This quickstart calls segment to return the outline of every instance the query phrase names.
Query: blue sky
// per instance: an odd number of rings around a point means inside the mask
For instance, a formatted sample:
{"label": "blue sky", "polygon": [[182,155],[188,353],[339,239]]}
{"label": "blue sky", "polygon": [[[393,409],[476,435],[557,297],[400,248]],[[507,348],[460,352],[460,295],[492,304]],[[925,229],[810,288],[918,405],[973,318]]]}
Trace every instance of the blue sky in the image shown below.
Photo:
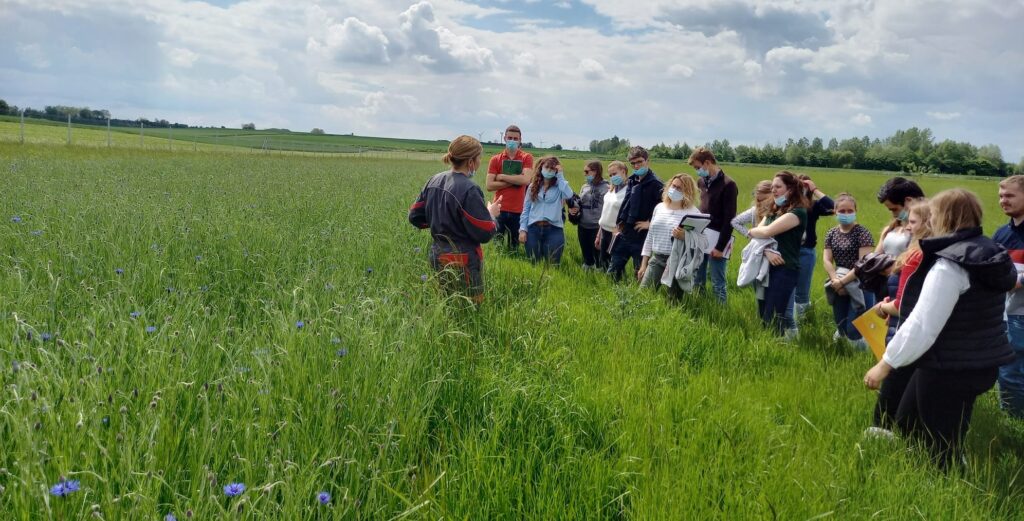
{"label": "blue sky", "polygon": [[937,137],[1000,145],[1006,160],[1017,163],[1024,154],[1024,32],[1024,0],[903,0],[896,2],[849,0],[572,0],[568,2],[531,0],[349,0],[289,2],[274,0],[211,1],[153,0],[0,0],[0,66],[0,97],[20,106],[67,104],[109,109],[120,118],[162,118],[194,124],[235,126],[252,121],[256,126],[431,139],[450,138],[462,133],[493,135],[513,121],[523,127],[525,140],[585,148],[590,140],[619,135],[639,144],[684,141],[694,144],[727,137],[734,144],[760,144],[802,137],[888,136],[898,128],[931,127]]}

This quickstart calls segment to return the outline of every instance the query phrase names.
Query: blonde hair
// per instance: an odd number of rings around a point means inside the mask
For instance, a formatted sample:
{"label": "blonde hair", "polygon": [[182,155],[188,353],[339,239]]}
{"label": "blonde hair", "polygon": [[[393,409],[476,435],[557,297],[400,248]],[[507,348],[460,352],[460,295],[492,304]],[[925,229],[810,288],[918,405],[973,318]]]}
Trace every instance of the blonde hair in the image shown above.
{"label": "blonde hair", "polygon": [[697,206],[698,188],[694,179],[690,176],[686,174],[680,173],[671,178],[664,186],[662,196],[662,200],[666,205],[671,201],[668,197],[668,191],[676,180],[680,181],[682,185],[682,191],[684,198],[682,202],[684,207],[693,206]]}
{"label": "blonde hair", "polygon": [[[628,173],[629,171],[624,162],[616,160],[609,163],[607,168],[608,172],[610,178],[612,174],[611,171],[614,167],[615,168],[622,172],[623,177],[628,177]],[[610,189],[612,192],[616,192],[623,187],[621,186],[611,185]]]}
{"label": "blonde hair", "polygon": [[772,184],[772,180],[762,180],[755,185],[754,194],[754,198],[751,205],[755,208],[755,219],[757,224],[765,217],[771,213],[774,199],[770,197],[766,197],[764,200],[759,202],[757,197],[758,195],[767,196],[771,195]]}
{"label": "blonde hair", "polygon": [[856,212],[857,208],[857,202],[854,196],[847,192],[840,192],[836,197],[834,201],[836,207],[841,202],[845,201],[849,201],[853,203],[854,209]]}
{"label": "blonde hair", "polygon": [[900,270],[907,262],[911,255],[921,251],[920,244],[921,240],[932,236],[932,230],[930,222],[931,214],[931,207],[927,198],[921,198],[914,201],[907,206],[908,213],[917,217],[921,222],[912,236],[911,241],[906,251],[899,255],[894,266],[894,270]]}
{"label": "blonde hair", "polygon": [[983,215],[982,208],[979,198],[973,192],[960,188],[944,190],[932,198],[930,203],[932,231],[935,236],[941,236],[948,235],[963,229],[972,228],[981,226]]}
{"label": "blonde hair", "polygon": [[1004,179],[999,182],[999,187],[1004,189],[1009,188],[1012,186],[1019,191],[1024,192],[1024,175],[1014,175]]}
{"label": "blonde hair", "polygon": [[442,158],[443,163],[451,166],[455,168],[459,168],[463,166],[468,162],[481,156],[483,151],[482,145],[476,138],[466,135],[460,135],[453,140],[449,145],[447,153]]}

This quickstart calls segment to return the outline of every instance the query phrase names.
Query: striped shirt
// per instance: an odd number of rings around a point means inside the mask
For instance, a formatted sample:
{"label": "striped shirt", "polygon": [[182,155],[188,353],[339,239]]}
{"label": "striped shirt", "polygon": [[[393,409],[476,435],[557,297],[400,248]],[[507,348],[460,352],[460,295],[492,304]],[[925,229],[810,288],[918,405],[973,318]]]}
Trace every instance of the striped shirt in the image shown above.
{"label": "striped shirt", "polygon": [[699,209],[693,206],[687,208],[676,210],[668,208],[664,203],[659,203],[654,209],[653,217],[651,218],[649,230],[641,252],[643,256],[649,257],[653,254],[670,254],[672,249],[672,232],[680,223],[685,215],[700,214]]}

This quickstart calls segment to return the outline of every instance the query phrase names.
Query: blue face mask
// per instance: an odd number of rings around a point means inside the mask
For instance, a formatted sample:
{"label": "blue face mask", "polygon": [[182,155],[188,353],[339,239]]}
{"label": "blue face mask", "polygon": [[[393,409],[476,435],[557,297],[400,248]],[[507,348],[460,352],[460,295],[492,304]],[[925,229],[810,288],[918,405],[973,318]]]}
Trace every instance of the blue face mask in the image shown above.
{"label": "blue face mask", "polygon": [[586,181],[589,185],[590,184],[593,182],[594,178],[594,176],[590,175],[586,176],[585,177]]}
{"label": "blue face mask", "polygon": [[647,174],[649,170],[647,166],[642,168],[633,170],[633,174],[639,177],[641,177]]}
{"label": "blue face mask", "polygon": [[518,148],[520,144],[519,143],[518,141],[512,140],[506,140],[506,146],[509,150],[510,151],[514,153]]}
{"label": "blue face mask", "polygon": [[909,211],[905,208],[898,214],[897,219],[903,222],[907,221],[909,217]]}
{"label": "blue face mask", "polygon": [[615,174],[617,175],[612,175],[609,179],[612,185],[617,186],[621,186],[623,183],[623,177],[619,175]]}
{"label": "blue face mask", "polygon": [[542,169],[542,176],[546,179],[551,179],[557,176],[557,171],[551,170],[544,168],[546,169]]}
{"label": "blue face mask", "polygon": [[780,207],[784,206],[787,202],[787,196],[783,195],[775,198],[775,202],[776,206]]}
{"label": "blue face mask", "polygon": [[842,225],[850,225],[856,223],[856,213],[850,213],[846,214],[838,214],[836,215],[838,222]]}
{"label": "blue face mask", "polygon": [[696,170],[697,175],[702,178],[706,178],[710,175],[708,171],[704,168],[702,166],[702,168]]}
{"label": "blue face mask", "polygon": [[684,196],[682,192],[674,188],[670,188],[667,192],[669,199],[674,202],[678,202],[683,200]]}

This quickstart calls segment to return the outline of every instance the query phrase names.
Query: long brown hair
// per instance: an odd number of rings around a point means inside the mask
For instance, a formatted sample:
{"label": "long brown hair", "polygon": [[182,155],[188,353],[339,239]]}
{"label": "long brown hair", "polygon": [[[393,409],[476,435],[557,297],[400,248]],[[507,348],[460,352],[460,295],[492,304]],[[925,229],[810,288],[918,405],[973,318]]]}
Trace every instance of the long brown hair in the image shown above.
{"label": "long brown hair", "polygon": [[592,184],[597,185],[604,181],[603,172],[603,166],[601,162],[596,160],[592,160],[585,163],[585,168],[589,170],[593,176]]}
{"label": "long brown hair", "polygon": [[557,178],[553,178],[549,180],[544,179],[542,172],[545,166],[552,170],[561,164],[558,158],[554,156],[544,156],[535,163],[535,172],[529,187],[529,195],[531,201],[536,201],[539,193],[541,184],[544,184],[546,189],[557,183]]}
{"label": "long brown hair", "polygon": [[795,174],[789,171],[784,170],[776,173],[774,177],[780,179],[787,188],[786,203],[781,208],[772,201],[772,211],[775,215],[780,216],[797,208],[807,208],[809,205],[805,192],[803,183]]}
{"label": "long brown hair", "polygon": [[[771,190],[772,182],[769,180],[763,180],[757,183],[754,192],[754,198],[751,204],[755,209],[755,226],[766,216],[771,213],[773,202],[771,195]],[[764,201],[758,202],[757,195],[764,195],[768,196]]]}

